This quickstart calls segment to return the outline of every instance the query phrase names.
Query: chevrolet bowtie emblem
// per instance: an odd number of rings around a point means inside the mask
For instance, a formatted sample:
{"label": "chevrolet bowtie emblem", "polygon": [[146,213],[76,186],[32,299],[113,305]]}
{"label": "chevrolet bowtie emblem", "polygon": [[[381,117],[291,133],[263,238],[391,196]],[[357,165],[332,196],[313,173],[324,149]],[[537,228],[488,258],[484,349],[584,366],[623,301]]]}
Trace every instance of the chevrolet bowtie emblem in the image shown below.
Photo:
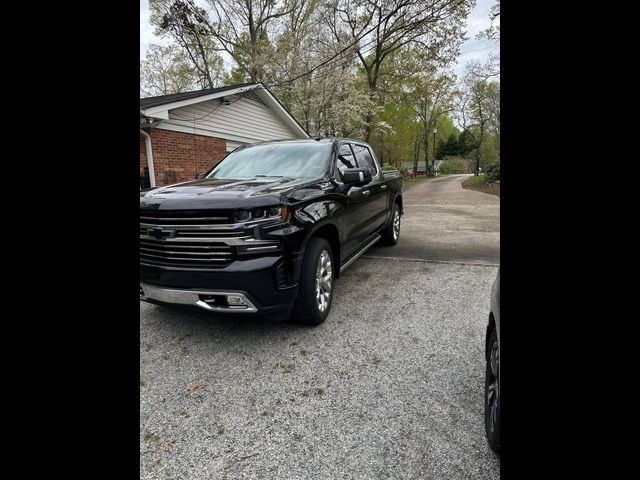
{"label": "chevrolet bowtie emblem", "polygon": [[176,236],[176,230],[166,229],[158,227],[149,228],[146,232],[148,236],[158,239],[162,239],[173,238]]}

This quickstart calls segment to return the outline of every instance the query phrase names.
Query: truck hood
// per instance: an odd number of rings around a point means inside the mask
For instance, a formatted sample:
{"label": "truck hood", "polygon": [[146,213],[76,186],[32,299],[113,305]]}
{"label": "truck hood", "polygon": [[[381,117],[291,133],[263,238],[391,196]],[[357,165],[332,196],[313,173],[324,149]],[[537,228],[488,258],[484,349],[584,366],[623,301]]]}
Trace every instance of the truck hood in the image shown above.
{"label": "truck hood", "polygon": [[304,185],[314,185],[318,180],[303,179],[286,177],[281,178],[267,177],[257,177],[249,179],[202,179],[161,187],[141,193],[140,208],[183,209],[250,208],[281,203],[285,197]]}

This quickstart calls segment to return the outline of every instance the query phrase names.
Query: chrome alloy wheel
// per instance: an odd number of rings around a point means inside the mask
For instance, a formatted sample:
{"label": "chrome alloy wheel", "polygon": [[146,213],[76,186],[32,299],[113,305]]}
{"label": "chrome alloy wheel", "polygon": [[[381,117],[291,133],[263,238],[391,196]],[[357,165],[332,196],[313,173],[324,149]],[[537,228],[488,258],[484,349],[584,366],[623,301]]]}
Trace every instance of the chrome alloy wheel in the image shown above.
{"label": "chrome alloy wheel", "polygon": [[324,312],[328,307],[331,294],[332,282],[332,267],[331,258],[329,254],[326,250],[322,250],[319,257],[318,262],[316,276],[316,300],[320,312]]}
{"label": "chrome alloy wheel", "polygon": [[489,380],[487,391],[487,404],[489,408],[490,416],[489,428],[491,432],[495,431],[497,423],[497,412],[500,387],[499,389],[499,357],[498,342],[496,341],[492,344],[489,361],[490,371],[491,374]]}
{"label": "chrome alloy wheel", "polygon": [[398,239],[399,238],[400,230],[400,212],[397,206],[394,210],[393,227],[393,237],[394,241]]}

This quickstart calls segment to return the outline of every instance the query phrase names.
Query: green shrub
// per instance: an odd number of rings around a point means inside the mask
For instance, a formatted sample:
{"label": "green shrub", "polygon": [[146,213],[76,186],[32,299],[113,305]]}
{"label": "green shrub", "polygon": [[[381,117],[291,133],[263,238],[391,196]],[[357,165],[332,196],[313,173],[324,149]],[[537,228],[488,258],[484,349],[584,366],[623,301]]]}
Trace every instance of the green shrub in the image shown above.
{"label": "green shrub", "polygon": [[405,179],[409,178],[408,171],[408,169],[403,167],[398,168],[403,178]]}
{"label": "green shrub", "polygon": [[496,182],[500,180],[500,162],[498,162],[491,164],[486,167],[486,182],[491,183]]}
{"label": "green shrub", "polygon": [[467,161],[459,157],[447,157],[442,163],[439,168],[438,171],[439,174],[451,174],[468,173]]}

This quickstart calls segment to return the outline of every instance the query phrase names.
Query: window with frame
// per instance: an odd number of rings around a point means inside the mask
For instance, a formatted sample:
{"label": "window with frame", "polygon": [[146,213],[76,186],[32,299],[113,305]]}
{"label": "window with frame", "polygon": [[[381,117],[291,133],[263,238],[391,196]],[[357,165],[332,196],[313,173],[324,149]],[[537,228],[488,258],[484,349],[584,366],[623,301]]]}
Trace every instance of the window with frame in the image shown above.
{"label": "window with frame", "polygon": [[367,147],[360,145],[352,145],[356,157],[357,163],[360,168],[367,168],[370,170],[372,177],[377,176],[377,168],[374,160],[371,153]]}
{"label": "window with frame", "polygon": [[336,166],[339,172],[341,178],[344,171],[348,168],[357,168],[356,159],[351,149],[350,144],[344,143],[340,145],[337,157]]}

